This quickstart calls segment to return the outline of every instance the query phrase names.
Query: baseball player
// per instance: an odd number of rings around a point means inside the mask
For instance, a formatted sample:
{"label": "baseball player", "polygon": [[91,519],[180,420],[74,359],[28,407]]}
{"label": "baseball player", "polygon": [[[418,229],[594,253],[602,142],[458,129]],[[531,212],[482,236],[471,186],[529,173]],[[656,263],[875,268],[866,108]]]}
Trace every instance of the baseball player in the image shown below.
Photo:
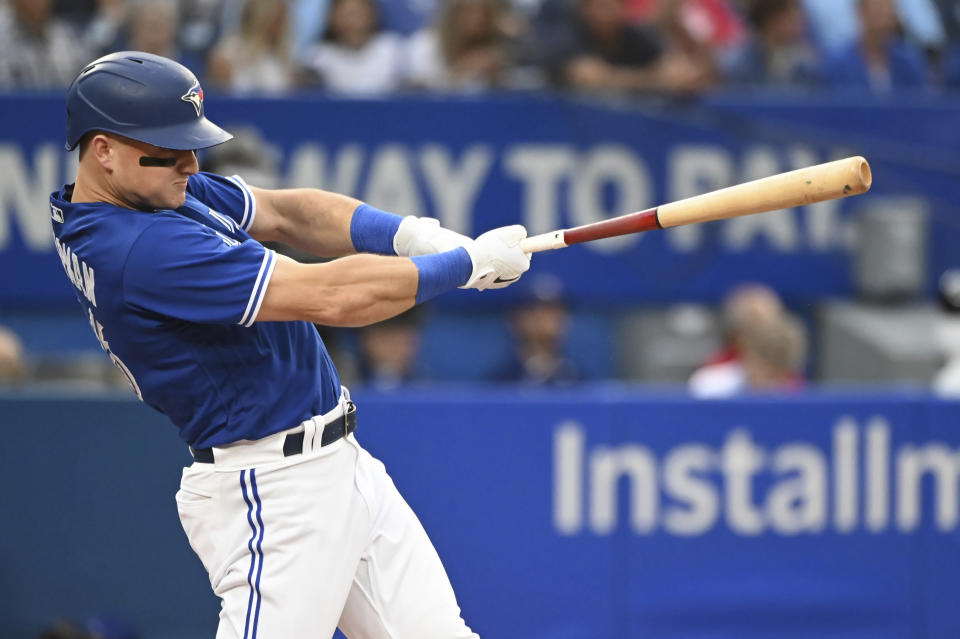
{"label": "baseball player", "polygon": [[[498,288],[512,283],[529,268],[529,257],[517,245],[527,232],[522,226],[500,227],[473,240],[440,227],[434,219],[396,216],[342,195],[311,189],[267,190],[248,185],[242,179],[198,172],[195,150],[226,142],[232,136],[205,118],[203,89],[189,69],[169,59],[140,52],[119,52],[86,65],[67,91],[66,149],[80,148],[77,181],[50,195],[53,228],[59,256],[99,342],[142,400],[169,417],[189,447],[195,463],[185,469],[176,499],[182,524],[222,603],[217,639],[330,637],[338,625],[350,638],[476,638],[461,618],[452,588],[430,540],[384,470],[356,441],[357,409],[311,323],[358,327],[394,316],[418,303],[455,288]],[[299,264],[263,247],[261,240],[281,241],[320,256],[346,256],[323,264]]]}

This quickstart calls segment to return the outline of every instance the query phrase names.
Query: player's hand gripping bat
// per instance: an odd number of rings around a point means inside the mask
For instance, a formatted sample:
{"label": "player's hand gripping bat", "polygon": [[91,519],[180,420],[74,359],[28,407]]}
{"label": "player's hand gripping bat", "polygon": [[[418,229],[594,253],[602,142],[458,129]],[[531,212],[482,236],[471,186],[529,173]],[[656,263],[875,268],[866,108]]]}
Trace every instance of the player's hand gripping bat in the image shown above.
{"label": "player's hand gripping bat", "polygon": [[563,229],[525,238],[520,243],[520,248],[528,253],[560,248],[584,242],[639,232],[723,219],[788,208],[865,193],[870,188],[872,181],[871,169],[865,158],[857,156],[783,173],[725,188],[641,211],[569,229]]}

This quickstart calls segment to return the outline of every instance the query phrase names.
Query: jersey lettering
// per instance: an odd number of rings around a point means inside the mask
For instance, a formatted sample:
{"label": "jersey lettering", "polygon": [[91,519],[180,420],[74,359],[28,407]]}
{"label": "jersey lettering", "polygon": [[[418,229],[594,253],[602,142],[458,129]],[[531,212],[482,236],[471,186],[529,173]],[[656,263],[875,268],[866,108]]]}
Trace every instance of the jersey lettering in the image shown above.
{"label": "jersey lettering", "polygon": [[212,209],[208,209],[208,214],[225,226],[230,232],[237,232],[239,229],[239,225],[232,219]]}
{"label": "jersey lettering", "polygon": [[69,279],[78,290],[88,301],[93,307],[97,306],[95,291],[95,271],[90,267],[71,250],[66,244],[55,238],[54,240],[59,257]]}
{"label": "jersey lettering", "polygon": [[104,335],[104,327],[95,318],[93,314],[92,309],[88,309],[89,321],[97,339],[103,349],[108,355],[112,361],[124,375],[139,399],[143,400],[141,391],[132,373],[129,369],[110,349],[109,344]]}

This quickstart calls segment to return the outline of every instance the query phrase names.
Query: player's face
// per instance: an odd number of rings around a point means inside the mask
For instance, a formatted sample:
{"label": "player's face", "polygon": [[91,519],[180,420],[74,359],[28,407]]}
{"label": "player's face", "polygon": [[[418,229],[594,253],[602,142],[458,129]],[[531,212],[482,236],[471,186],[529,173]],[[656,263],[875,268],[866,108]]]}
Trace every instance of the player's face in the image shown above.
{"label": "player's face", "polygon": [[172,150],[129,139],[114,137],[112,141],[116,160],[113,164],[112,181],[118,196],[131,208],[142,210],[174,209],[184,205],[188,177],[199,171],[196,155],[193,150]]}

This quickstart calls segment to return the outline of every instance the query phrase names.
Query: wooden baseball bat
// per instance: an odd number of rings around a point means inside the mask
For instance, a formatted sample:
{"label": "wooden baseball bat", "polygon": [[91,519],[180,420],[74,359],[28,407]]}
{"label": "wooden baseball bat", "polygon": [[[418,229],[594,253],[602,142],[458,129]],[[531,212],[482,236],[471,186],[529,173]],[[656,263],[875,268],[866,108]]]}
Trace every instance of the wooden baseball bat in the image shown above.
{"label": "wooden baseball bat", "polygon": [[563,229],[529,237],[520,241],[520,248],[528,253],[560,248],[584,242],[651,230],[724,219],[804,205],[865,193],[872,183],[871,169],[865,157],[855,156],[779,174],[713,191],[653,208],[569,229]]}

